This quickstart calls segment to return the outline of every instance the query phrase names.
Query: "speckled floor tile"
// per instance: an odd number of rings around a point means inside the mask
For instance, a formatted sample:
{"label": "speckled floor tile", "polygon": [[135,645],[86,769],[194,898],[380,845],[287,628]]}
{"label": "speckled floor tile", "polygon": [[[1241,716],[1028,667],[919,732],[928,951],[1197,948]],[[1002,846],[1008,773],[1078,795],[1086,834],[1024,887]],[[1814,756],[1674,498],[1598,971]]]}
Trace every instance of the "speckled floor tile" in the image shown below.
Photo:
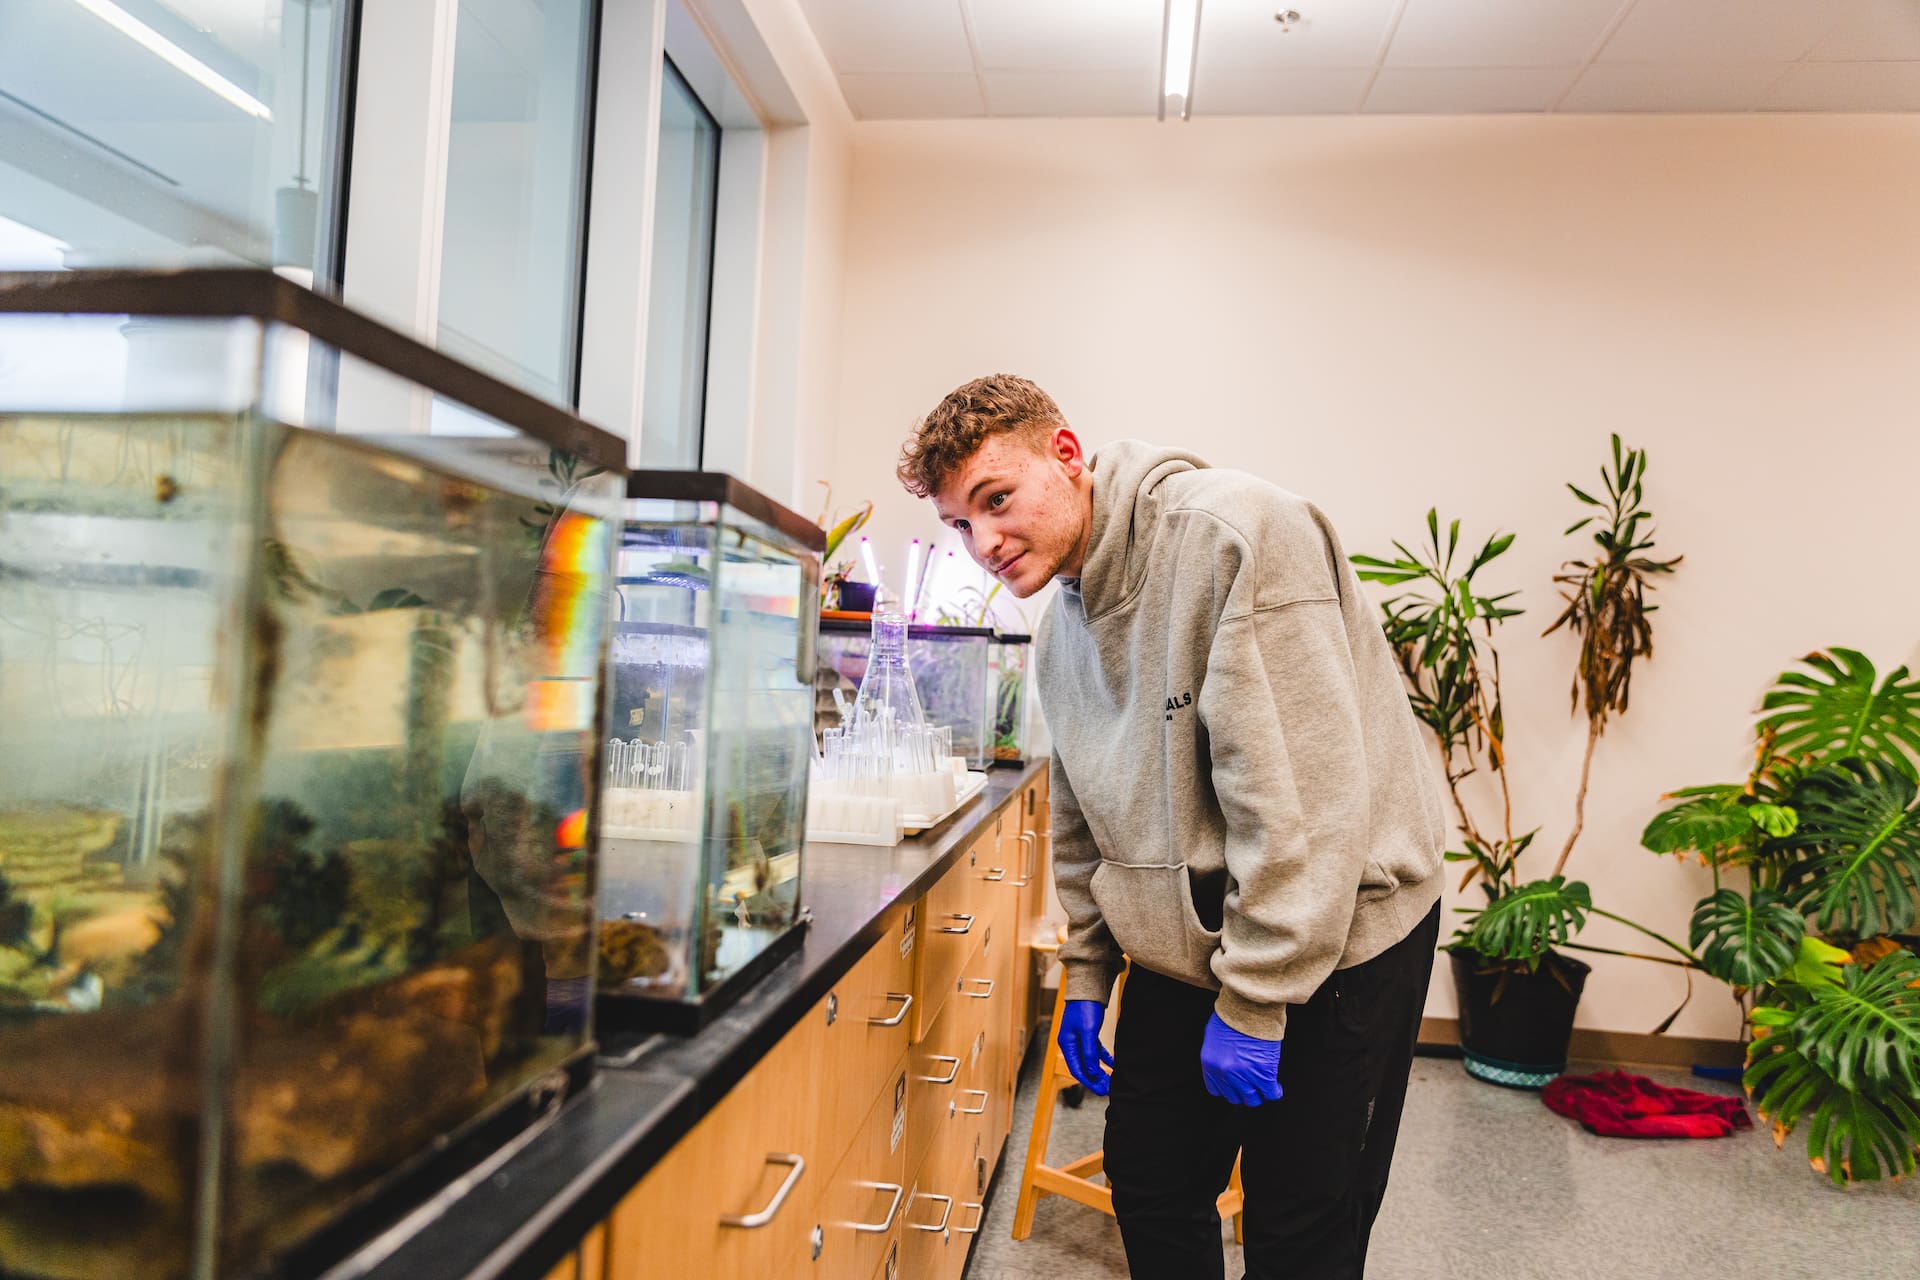
{"label": "speckled floor tile", "polygon": [[[1705,1141],[1632,1141],[1596,1137],[1547,1110],[1535,1094],[1498,1089],[1472,1081],[1455,1060],[1417,1059],[1390,1188],[1373,1235],[1368,1274],[1378,1280],[1698,1280],[1710,1277],[1763,1276],[1770,1280],[1913,1280],[1920,1275],[1920,1180],[1839,1191],[1809,1169],[1798,1134],[1779,1152],[1763,1130]],[[1010,1231],[1038,1075],[1038,1053],[1028,1063],[999,1182],[967,1273],[968,1280],[1086,1280],[1128,1276],[1117,1226],[1104,1215],[1056,1197],[1042,1199],[1030,1239],[1014,1243]],[[1057,1164],[1101,1145],[1105,1102],[1090,1097],[1080,1109],[1058,1109],[1049,1159]],[[1738,1090],[1675,1072],[1646,1071],[1660,1082],[1719,1093]],[[1240,1276],[1241,1257],[1223,1223],[1228,1277]]]}

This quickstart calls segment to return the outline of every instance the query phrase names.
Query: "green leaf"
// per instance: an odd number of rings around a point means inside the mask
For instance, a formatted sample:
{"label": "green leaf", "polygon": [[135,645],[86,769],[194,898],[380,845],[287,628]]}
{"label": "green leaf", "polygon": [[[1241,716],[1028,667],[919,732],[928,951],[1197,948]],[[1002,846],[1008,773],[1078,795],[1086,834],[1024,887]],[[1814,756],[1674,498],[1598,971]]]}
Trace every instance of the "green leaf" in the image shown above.
{"label": "green leaf", "polygon": [[1801,938],[1794,962],[1780,977],[1780,981],[1811,990],[1818,987],[1840,984],[1843,969],[1851,963],[1851,954],[1808,933]]}
{"label": "green leaf", "polygon": [[1516,535],[1510,533],[1491,536],[1464,575],[1469,578],[1482,567],[1506,551],[1514,542]]}
{"label": "green leaf", "polygon": [[1915,921],[1915,896],[1920,893],[1920,784],[1884,761],[1850,760],[1805,775],[1793,792],[1793,806],[1801,817],[1791,845],[1801,856],[1787,871],[1781,886],[1791,900],[1813,915],[1823,933],[1862,937],[1907,931]]}
{"label": "green leaf", "polygon": [[1593,521],[1594,517],[1586,517],[1567,528],[1564,532],[1563,536],[1570,535],[1585,527]]}
{"label": "green leaf", "polygon": [[1577,499],[1586,504],[1597,507],[1603,505],[1600,501],[1573,484],[1568,483],[1567,487]]}
{"label": "green leaf", "polygon": [[1920,775],[1920,679],[1911,679],[1905,666],[1893,670],[1877,686],[1875,665],[1858,651],[1837,647],[1802,659],[1811,672],[1791,670],[1782,674],[1761,705],[1769,714],[1760,719],[1759,728],[1776,732],[1775,749],[1785,756],[1811,755],[1828,760],[1857,756],[1872,757],[1891,762],[1910,776]]}
{"label": "green leaf", "polygon": [[1699,952],[1708,974],[1738,988],[1751,988],[1776,979],[1794,963],[1805,928],[1801,913],[1779,900],[1778,895],[1767,889],[1754,889],[1751,901],[1732,889],[1722,889],[1700,901],[1691,918],[1689,944]]}
{"label": "green leaf", "polygon": [[1796,811],[1789,806],[1767,803],[1755,803],[1747,807],[1747,812],[1754,825],[1771,837],[1784,838],[1793,835],[1799,825],[1799,817]]}
{"label": "green leaf", "polygon": [[1588,885],[1556,875],[1549,879],[1526,883],[1499,895],[1477,914],[1463,933],[1468,944],[1488,958],[1535,963],[1550,947],[1567,944],[1582,927],[1593,903]]}
{"label": "green leaf", "polygon": [[1876,1095],[1891,1093],[1920,1101],[1920,958],[1901,950],[1868,967],[1846,965],[1841,983],[1812,987],[1813,1003],[1796,1017],[1795,1030],[1804,1052],[1843,1089],[1860,1089]]}
{"label": "green leaf", "polygon": [[1848,1021],[1845,1011],[1854,1006],[1843,999],[1834,1009],[1810,1018],[1818,1004],[1799,1010],[1766,1005],[1754,1010],[1751,1019],[1758,1033],[1750,1045],[1744,1082],[1761,1117],[1772,1124],[1779,1141],[1806,1120],[1809,1161],[1837,1185],[1913,1174],[1916,1167],[1915,1149],[1920,1147],[1920,1113],[1916,1112],[1912,1093],[1844,1086],[1836,1076],[1839,1063],[1848,1062],[1857,1080],[1863,1075],[1861,1058],[1846,1052],[1849,1042],[1858,1039],[1862,1048],[1873,1037],[1852,1035],[1835,1025]]}
{"label": "green leaf", "polygon": [[1730,784],[1687,788],[1673,794],[1682,800],[1658,814],[1648,823],[1641,836],[1643,846],[1656,853],[1698,852],[1706,856],[1749,836],[1755,824],[1746,810],[1744,788]]}

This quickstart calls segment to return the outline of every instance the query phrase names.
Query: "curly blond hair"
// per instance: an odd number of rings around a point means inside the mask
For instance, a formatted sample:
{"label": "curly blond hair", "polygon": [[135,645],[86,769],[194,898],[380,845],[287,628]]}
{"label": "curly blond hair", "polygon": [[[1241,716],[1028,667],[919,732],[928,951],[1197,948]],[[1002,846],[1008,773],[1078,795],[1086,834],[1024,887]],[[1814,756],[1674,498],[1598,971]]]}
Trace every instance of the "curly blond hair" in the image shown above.
{"label": "curly blond hair", "polygon": [[1015,375],[997,374],[972,380],[951,392],[924,418],[903,447],[896,474],[905,488],[916,497],[925,498],[942,488],[990,436],[1011,433],[1036,452],[1045,454],[1053,430],[1067,425],[1056,402],[1032,381]]}

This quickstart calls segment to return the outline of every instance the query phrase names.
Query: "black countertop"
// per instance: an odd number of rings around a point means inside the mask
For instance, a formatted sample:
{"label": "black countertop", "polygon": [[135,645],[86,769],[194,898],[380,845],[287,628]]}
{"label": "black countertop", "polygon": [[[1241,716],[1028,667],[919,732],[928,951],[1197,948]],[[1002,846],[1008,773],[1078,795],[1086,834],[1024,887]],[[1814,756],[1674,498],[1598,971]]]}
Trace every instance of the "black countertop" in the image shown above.
{"label": "black countertop", "polygon": [[541,1280],[624,1196],[866,952],[954,864],[965,845],[1044,769],[1044,760],[1020,769],[994,770],[984,791],[936,830],[891,848],[810,843],[805,852],[802,893],[813,917],[801,947],[696,1035],[614,1037],[602,1052],[624,1065],[602,1067],[593,1085],[491,1168],[483,1166],[445,1197],[446,1207],[427,1221],[404,1223],[342,1265],[332,1275],[389,1280]]}

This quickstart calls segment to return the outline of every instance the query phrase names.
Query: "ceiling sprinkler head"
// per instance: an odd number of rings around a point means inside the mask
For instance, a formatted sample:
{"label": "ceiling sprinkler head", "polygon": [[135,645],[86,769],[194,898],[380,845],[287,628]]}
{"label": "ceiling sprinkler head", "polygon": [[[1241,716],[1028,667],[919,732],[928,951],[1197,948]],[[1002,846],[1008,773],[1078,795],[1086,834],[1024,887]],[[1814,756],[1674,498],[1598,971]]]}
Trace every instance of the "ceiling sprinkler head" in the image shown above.
{"label": "ceiling sprinkler head", "polygon": [[1295,26],[1301,22],[1302,18],[1298,11],[1293,9],[1283,9],[1274,14],[1275,21],[1280,24],[1283,33],[1290,33]]}

